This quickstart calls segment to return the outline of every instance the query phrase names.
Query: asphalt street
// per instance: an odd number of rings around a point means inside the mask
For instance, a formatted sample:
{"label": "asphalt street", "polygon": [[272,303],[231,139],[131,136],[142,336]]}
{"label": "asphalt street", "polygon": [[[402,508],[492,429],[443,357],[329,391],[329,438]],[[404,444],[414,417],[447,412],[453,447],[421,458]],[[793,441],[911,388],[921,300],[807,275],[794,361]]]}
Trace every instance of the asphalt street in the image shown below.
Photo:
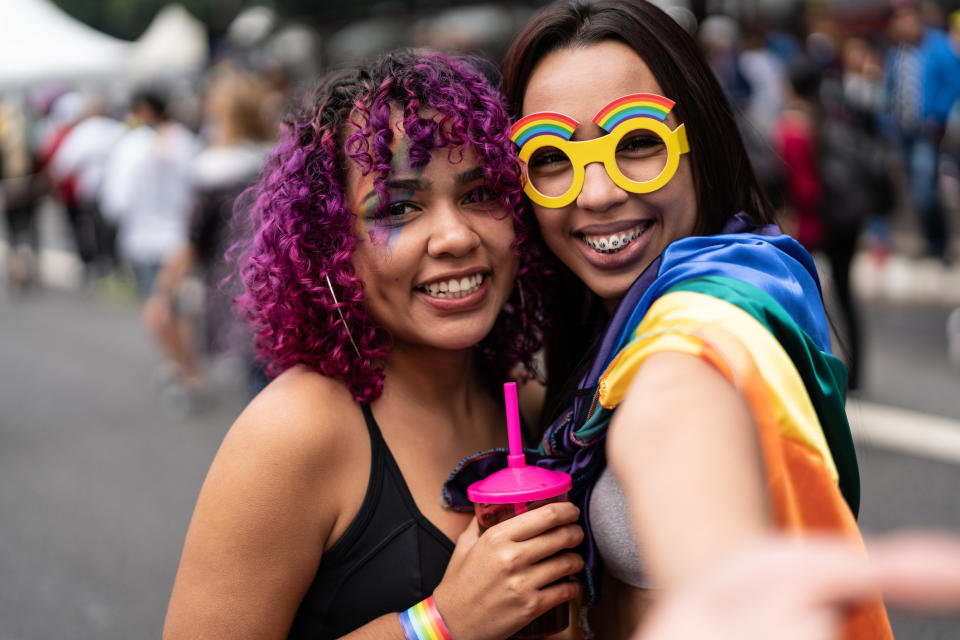
{"label": "asphalt street", "polygon": [[[0,295],[0,640],[158,638],[183,539],[197,492],[220,440],[245,401],[241,386],[221,367],[213,404],[200,413],[187,416],[157,393],[157,359],[138,325],[135,303],[49,288],[24,296]],[[960,374],[946,363],[943,323],[949,307],[873,303],[867,310],[868,328],[866,386],[852,402],[881,406],[890,404],[952,418],[946,423],[960,429],[960,402],[956,401]],[[935,460],[869,444],[870,434],[859,436],[863,484],[862,526],[868,534],[908,526],[935,526],[960,531],[960,465],[944,459]],[[893,618],[898,637],[913,640],[960,638],[960,619],[911,618],[895,612]]]}

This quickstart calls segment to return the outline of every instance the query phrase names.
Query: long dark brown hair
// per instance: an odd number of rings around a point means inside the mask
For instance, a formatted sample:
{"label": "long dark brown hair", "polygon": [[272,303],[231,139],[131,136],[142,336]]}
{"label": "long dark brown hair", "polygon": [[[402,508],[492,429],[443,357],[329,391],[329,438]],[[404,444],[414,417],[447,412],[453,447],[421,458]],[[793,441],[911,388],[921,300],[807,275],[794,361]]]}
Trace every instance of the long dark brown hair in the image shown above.
{"label": "long dark brown hair", "polygon": [[[512,115],[519,118],[528,81],[537,64],[552,52],[614,40],[631,47],[649,67],[665,95],[676,102],[675,117],[685,125],[691,151],[689,155],[697,199],[697,222],[693,233],[700,235],[718,233],[730,217],[741,210],[759,224],[772,223],[776,214],[761,189],[750,162],[733,113],[723,91],[692,36],[663,11],[643,0],[563,0],[549,5],[522,30],[509,49],[504,64],[504,88]],[[569,393],[565,381],[575,375],[593,340],[590,324],[595,323],[600,304],[568,270],[557,264],[564,300],[551,306],[552,325],[547,335],[548,409]],[[579,307],[574,311],[568,306],[573,299]],[[544,417],[549,420],[552,412],[547,410]]]}

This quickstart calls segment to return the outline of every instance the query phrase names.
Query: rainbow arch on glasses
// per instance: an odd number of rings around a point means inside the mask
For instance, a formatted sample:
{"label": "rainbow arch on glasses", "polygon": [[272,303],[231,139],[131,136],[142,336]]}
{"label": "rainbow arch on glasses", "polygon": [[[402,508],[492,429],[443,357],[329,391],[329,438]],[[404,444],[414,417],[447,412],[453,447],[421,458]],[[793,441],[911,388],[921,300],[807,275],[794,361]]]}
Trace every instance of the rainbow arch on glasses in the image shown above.
{"label": "rainbow arch on glasses", "polygon": [[510,132],[511,139],[519,148],[534,138],[541,135],[553,135],[568,141],[571,138],[579,122],[571,117],[555,112],[538,112],[522,118],[512,125]]}
{"label": "rainbow arch on glasses", "polygon": [[663,122],[676,103],[672,100],[655,94],[643,93],[627,95],[613,101],[599,111],[592,121],[609,133],[625,120],[636,117],[649,117]]}

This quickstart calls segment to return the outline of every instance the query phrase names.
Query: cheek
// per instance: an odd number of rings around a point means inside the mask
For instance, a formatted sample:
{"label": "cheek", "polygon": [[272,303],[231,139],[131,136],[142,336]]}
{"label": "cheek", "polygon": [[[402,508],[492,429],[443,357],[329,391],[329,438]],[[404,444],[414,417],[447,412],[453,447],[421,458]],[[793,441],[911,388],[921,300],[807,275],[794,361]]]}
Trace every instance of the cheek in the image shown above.
{"label": "cheek", "polygon": [[662,211],[666,226],[671,230],[672,239],[692,235],[696,226],[697,218],[697,200],[689,163],[682,161],[674,177],[661,189],[656,192],[647,195],[648,201]]}
{"label": "cheek", "polygon": [[367,220],[365,224],[365,231],[371,242],[375,247],[389,251],[393,251],[399,243],[403,229],[403,225],[391,225],[385,221],[381,220]]}
{"label": "cheek", "polygon": [[534,212],[541,234],[544,243],[549,251],[555,255],[562,258],[571,251],[570,242],[571,238],[566,226],[566,215],[564,209],[557,209],[534,206]]}

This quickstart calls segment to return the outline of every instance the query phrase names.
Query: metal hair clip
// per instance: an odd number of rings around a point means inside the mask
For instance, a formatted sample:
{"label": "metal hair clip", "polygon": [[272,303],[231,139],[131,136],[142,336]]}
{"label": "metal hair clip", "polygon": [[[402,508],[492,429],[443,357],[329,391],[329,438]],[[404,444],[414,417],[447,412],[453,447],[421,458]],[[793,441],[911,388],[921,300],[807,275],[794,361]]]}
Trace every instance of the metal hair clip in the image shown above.
{"label": "metal hair clip", "polygon": [[339,306],[339,302],[334,292],[329,276],[325,274],[325,279],[335,305],[335,309],[341,320],[345,330],[358,358],[362,360],[359,349],[354,339],[343,314]]}

